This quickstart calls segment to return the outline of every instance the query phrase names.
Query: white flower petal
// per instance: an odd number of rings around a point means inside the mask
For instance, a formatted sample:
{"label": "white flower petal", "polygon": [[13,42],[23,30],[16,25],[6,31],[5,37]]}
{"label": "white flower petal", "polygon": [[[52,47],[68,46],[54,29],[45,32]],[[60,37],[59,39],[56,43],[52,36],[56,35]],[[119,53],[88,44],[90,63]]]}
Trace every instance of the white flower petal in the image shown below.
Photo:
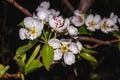
{"label": "white flower petal", "polygon": [[64,28],[65,26],[64,30],[66,27],[69,27],[70,23],[70,20],[67,18],[66,18],[64,24]]}
{"label": "white flower petal", "polygon": [[73,65],[71,64],[75,63],[75,55],[73,53],[69,52],[67,53],[65,53],[64,56],[64,62],[68,65]]}
{"label": "white flower petal", "polygon": [[94,18],[94,21],[97,25],[98,21],[99,23],[101,19],[100,15],[96,14]]}
{"label": "white flower petal", "polygon": [[22,28],[19,30],[19,36],[21,40],[27,39],[28,33],[28,31],[26,29]]}
{"label": "white flower petal", "polygon": [[116,15],[112,12],[111,12],[110,16],[110,20],[111,19],[115,22],[113,23],[117,23],[118,16]]}
{"label": "white flower petal", "polygon": [[88,15],[85,21],[86,26],[89,26],[89,21],[90,23],[93,19],[93,14],[89,14],[91,15]]}
{"label": "white flower petal", "polygon": [[75,44],[77,43],[71,43],[69,47],[69,50],[75,54],[78,54],[79,50],[77,45]]}
{"label": "white flower petal", "polygon": [[54,29],[55,31],[59,32],[63,32],[63,30],[67,27],[63,26],[64,21],[63,23],[64,19],[63,20],[62,16],[58,16],[60,17],[50,15],[49,19],[49,23],[50,27]]}
{"label": "white flower petal", "polygon": [[67,29],[70,36],[76,36],[78,33],[78,29],[72,26],[69,26]]}
{"label": "white flower petal", "polygon": [[34,27],[35,23],[35,20],[31,17],[25,17],[23,21],[26,28],[30,29]]}
{"label": "white flower petal", "polygon": [[48,17],[50,12],[48,10],[40,8],[42,9],[38,11],[37,14],[38,18],[43,21],[45,20],[46,22],[48,19]]}
{"label": "white flower petal", "polygon": [[62,57],[63,53],[58,49],[57,49],[55,50],[54,51],[54,60],[60,60]]}
{"label": "white flower petal", "polygon": [[48,9],[50,6],[50,2],[48,1],[42,1],[44,2],[40,3],[40,7],[45,8],[43,9]]}
{"label": "white flower petal", "polygon": [[48,44],[54,48],[54,49],[59,48],[60,48],[61,45],[59,40],[57,39],[52,39],[48,41]]}
{"label": "white flower petal", "polygon": [[74,13],[74,15],[79,16],[81,15],[79,14],[83,13],[79,10],[75,10]]}
{"label": "white flower petal", "polygon": [[77,27],[79,27],[83,25],[85,21],[84,22],[85,18],[84,20],[84,15],[82,14],[79,16],[73,16],[71,20],[73,24]]}
{"label": "white flower petal", "polygon": [[81,51],[83,47],[81,43],[78,41],[77,40],[76,44],[79,50],[80,51]]}
{"label": "white flower petal", "polygon": [[50,9],[51,14],[50,12],[50,14],[54,16],[57,16],[61,13],[59,11],[55,11],[55,9]]}
{"label": "white flower petal", "polygon": [[71,43],[71,39],[62,39],[61,38],[60,43],[64,45],[69,45]]}

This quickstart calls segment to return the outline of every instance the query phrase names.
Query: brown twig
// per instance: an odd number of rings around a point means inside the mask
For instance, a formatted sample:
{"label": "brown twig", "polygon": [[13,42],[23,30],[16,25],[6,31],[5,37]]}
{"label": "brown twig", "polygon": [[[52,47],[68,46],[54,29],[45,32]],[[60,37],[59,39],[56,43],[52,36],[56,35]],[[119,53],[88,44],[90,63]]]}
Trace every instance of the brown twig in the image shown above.
{"label": "brown twig", "polygon": [[96,43],[92,48],[99,47],[97,46],[104,45],[111,45],[111,44],[119,42],[120,40],[117,39],[104,41],[105,40],[100,40],[92,37],[80,36],[76,39],[80,41],[84,41]]}
{"label": "brown twig", "polygon": [[15,78],[16,79],[20,79],[21,77],[21,73],[18,72],[18,73],[13,74],[7,73],[4,75],[4,79]]}
{"label": "brown twig", "polygon": [[70,3],[68,0],[63,0],[66,5],[70,10],[72,12],[74,12],[75,9],[74,8]]}
{"label": "brown twig", "polygon": [[24,8],[15,1],[13,0],[5,0],[8,2],[12,4],[18,9],[21,11],[23,11],[21,12],[28,16],[32,16],[32,15],[28,10]]}
{"label": "brown twig", "polygon": [[93,6],[94,0],[80,0],[80,2],[78,8],[80,11],[84,13],[88,11],[88,10],[91,6],[92,4]]}

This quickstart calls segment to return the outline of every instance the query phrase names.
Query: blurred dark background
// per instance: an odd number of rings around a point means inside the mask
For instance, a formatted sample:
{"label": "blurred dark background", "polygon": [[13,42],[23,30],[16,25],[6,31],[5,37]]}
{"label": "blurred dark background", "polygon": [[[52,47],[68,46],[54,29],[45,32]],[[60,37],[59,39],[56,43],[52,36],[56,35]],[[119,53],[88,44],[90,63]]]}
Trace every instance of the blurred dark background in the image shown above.
{"label": "blurred dark background", "polygon": [[[18,68],[14,60],[12,59],[15,54],[16,49],[20,46],[24,44],[27,41],[23,41],[19,39],[19,26],[16,26],[27,16],[24,14],[11,4],[9,3],[5,0],[0,0],[0,65],[1,63],[5,65],[8,64],[11,66],[10,70],[7,72],[12,73],[16,73],[18,69]],[[59,64],[54,65],[49,72],[46,69],[42,68],[41,68],[26,76],[27,79],[25,80],[90,80],[89,77],[92,72],[92,67],[89,63],[89,62],[82,60],[80,61],[78,60],[75,65],[71,66],[65,66],[65,67]],[[101,46],[95,49],[98,50],[99,54],[95,55],[98,59],[99,60],[101,60],[101,58],[104,58],[95,71],[93,77],[96,77],[92,80],[120,80],[120,53],[116,47],[112,46]],[[111,12],[113,12],[119,16],[120,14],[120,0],[95,0],[95,2],[90,8],[88,11],[88,13],[95,13],[99,14],[103,17],[107,16],[108,18]],[[51,8],[53,8],[57,10],[60,10],[62,15],[63,15],[66,17],[73,15],[73,14],[64,3],[63,0],[49,0],[51,4]],[[28,10],[33,14],[38,6],[42,0],[16,0],[19,4]],[[95,35],[96,38],[107,39],[112,39],[112,37],[105,34],[104,35],[100,32],[98,32]],[[80,0],[69,0],[72,5],[77,9]],[[74,73],[74,68],[76,68],[78,75],[77,77]]]}

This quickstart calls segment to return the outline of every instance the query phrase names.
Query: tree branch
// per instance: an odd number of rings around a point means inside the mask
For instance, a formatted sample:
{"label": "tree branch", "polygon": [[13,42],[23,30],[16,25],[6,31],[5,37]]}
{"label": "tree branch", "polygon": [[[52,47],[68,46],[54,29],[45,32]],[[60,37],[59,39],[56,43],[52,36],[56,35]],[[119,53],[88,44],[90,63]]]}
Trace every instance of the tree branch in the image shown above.
{"label": "tree branch", "polygon": [[18,72],[18,73],[13,74],[7,73],[4,75],[4,79],[15,78],[16,79],[20,79],[21,77],[21,73]]}
{"label": "tree branch", "polygon": [[101,40],[91,37],[80,36],[76,39],[80,41],[84,41],[96,43],[97,44],[92,47],[94,48],[101,45],[110,45],[114,43],[117,43],[119,40],[120,42],[120,40],[117,39],[104,41],[102,40]]}
{"label": "tree branch", "polygon": [[63,0],[64,2],[70,10],[72,12],[74,12],[75,9],[74,8],[70,3],[68,0]]}
{"label": "tree branch", "polygon": [[24,8],[15,1],[13,0],[5,0],[8,2],[12,4],[18,9],[24,13],[24,14],[28,16],[32,16],[32,15],[28,10]]}
{"label": "tree branch", "polygon": [[88,10],[94,2],[94,0],[80,0],[80,2],[78,6],[78,9],[82,12],[84,13],[88,11]]}

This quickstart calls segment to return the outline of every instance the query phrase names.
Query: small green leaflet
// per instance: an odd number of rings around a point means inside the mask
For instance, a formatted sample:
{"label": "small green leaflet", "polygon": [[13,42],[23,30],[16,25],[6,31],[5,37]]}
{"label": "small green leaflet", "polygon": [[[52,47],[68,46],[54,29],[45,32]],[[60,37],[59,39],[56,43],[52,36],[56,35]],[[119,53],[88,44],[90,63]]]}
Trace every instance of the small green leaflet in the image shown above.
{"label": "small green leaflet", "polygon": [[16,54],[19,55],[27,51],[33,47],[35,45],[30,42],[29,43],[20,47],[16,50]]}
{"label": "small green leaflet", "polygon": [[27,62],[25,69],[30,68],[28,67],[32,65],[31,64],[37,55],[40,49],[40,45],[38,45],[33,52],[31,56]]}
{"label": "small green leaflet", "polygon": [[40,54],[41,54],[43,62],[44,65],[47,70],[49,70],[50,67],[52,63],[53,59],[53,54],[54,52],[53,47],[52,47],[48,45],[44,45],[42,49]]}
{"label": "small green leaflet", "polygon": [[80,53],[80,57],[81,57],[86,60],[93,62],[95,62],[96,64],[97,61],[94,56],[91,55],[87,53]]}
{"label": "small green leaflet", "polygon": [[24,27],[25,26],[23,21],[19,23],[18,26],[20,26]]}
{"label": "small green leaflet", "polygon": [[78,30],[79,32],[79,34],[91,35],[91,33],[87,30],[85,26],[80,26]]}
{"label": "small green leaflet", "polygon": [[1,70],[0,71],[0,78],[1,78],[5,75],[6,71],[11,67],[9,65],[5,66],[6,67],[2,66],[3,67],[5,67]]}
{"label": "small green leaflet", "polygon": [[33,60],[29,67],[25,69],[25,74],[27,74],[34,71],[35,70],[43,66],[43,65],[40,61],[36,59],[37,60]]}
{"label": "small green leaflet", "polygon": [[20,72],[24,73],[25,68],[25,64],[26,54],[24,53],[20,55],[16,55],[14,58],[14,59],[16,62],[19,68]]}
{"label": "small green leaflet", "polygon": [[1,63],[0,66],[0,72],[4,67]]}
{"label": "small green leaflet", "polygon": [[81,52],[83,53],[87,53],[91,54],[98,53],[95,51],[90,49],[84,48],[83,48]]}

